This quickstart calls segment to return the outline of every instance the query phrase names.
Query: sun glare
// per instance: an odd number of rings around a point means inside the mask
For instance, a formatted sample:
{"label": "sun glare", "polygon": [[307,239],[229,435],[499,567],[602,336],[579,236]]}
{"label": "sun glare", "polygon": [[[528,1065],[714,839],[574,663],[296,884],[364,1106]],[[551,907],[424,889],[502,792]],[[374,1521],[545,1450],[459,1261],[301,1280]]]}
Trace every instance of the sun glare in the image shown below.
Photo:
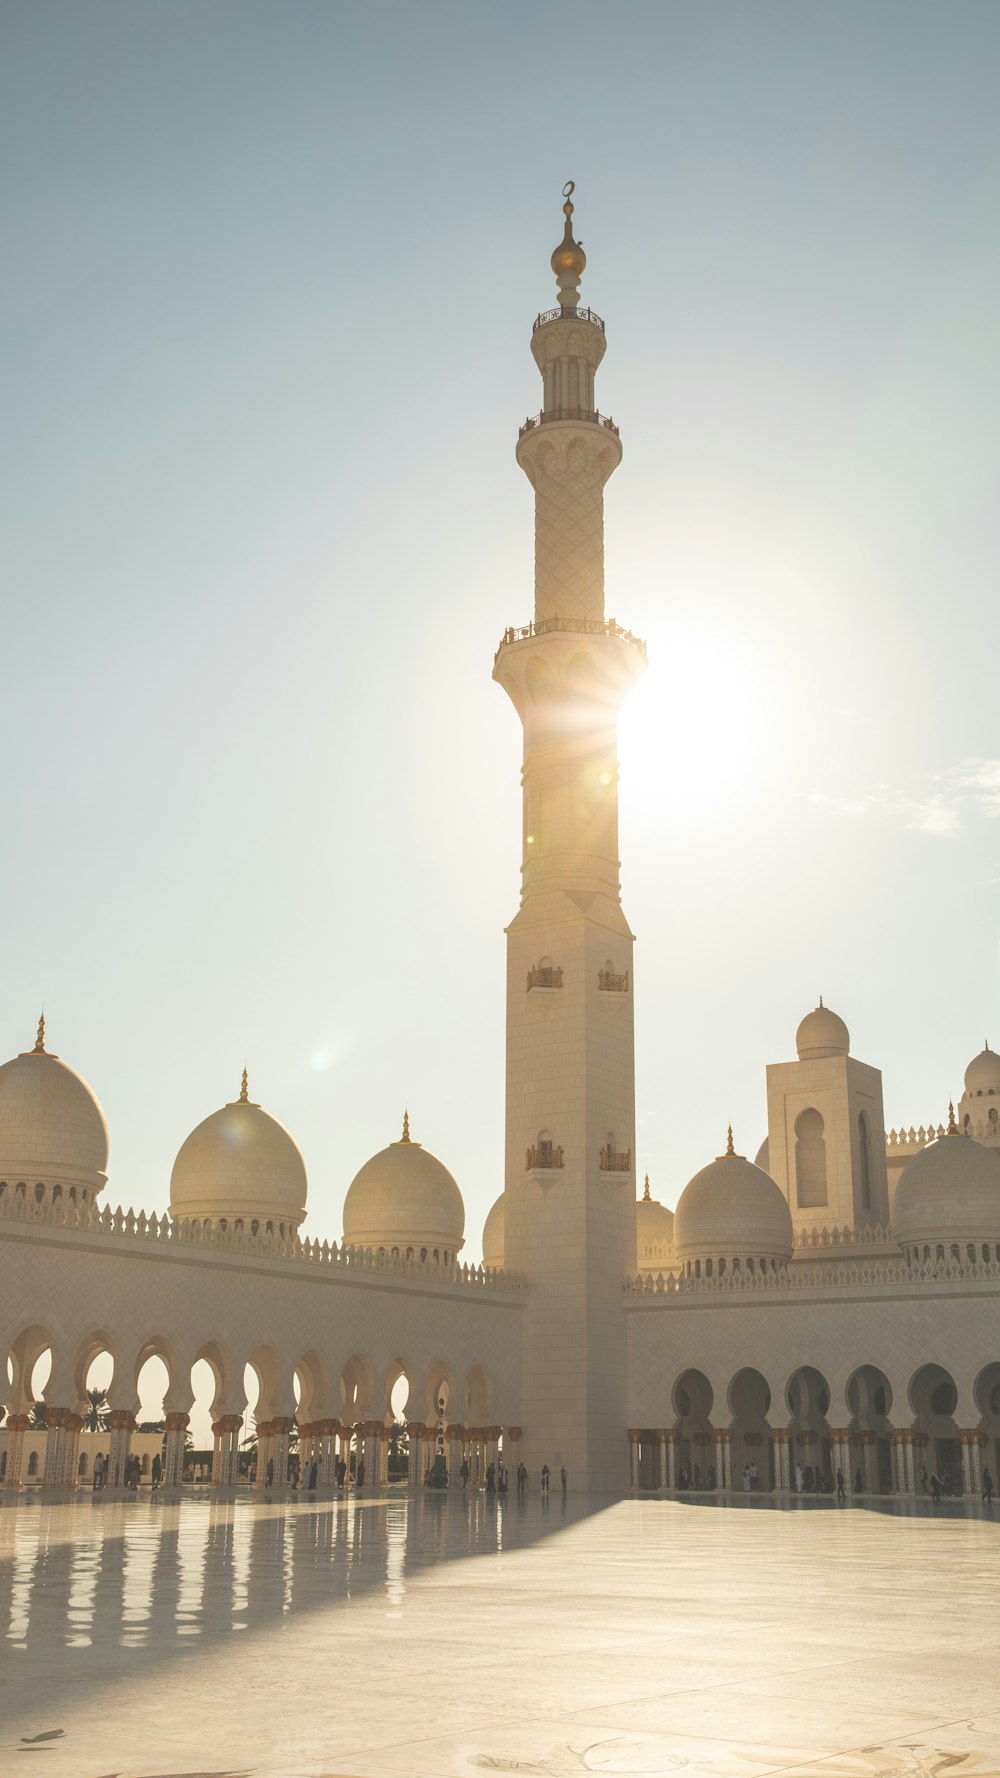
{"label": "sun glare", "polygon": [[691,632],[666,633],[650,644],[650,667],[624,707],[619,732],[623,804],[644,815],[692,807],[716,807],[736,795],[758,764],[765,742],[765,707],[758,665],[731,642],[716,635]]}

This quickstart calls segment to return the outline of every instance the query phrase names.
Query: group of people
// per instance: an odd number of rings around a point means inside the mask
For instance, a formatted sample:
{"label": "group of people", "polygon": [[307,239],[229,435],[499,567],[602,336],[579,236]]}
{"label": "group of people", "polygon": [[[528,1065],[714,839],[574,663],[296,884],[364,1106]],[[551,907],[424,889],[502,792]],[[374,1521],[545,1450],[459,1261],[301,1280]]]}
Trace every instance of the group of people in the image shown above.
{"label": "group of people", "polygon": [[[509,1484],[509,1469],[502,1461],[490,1462],[487,1466],[485,1474],[485,1488],[487,1496],[493,1495],[503,1497],[507,1495]],[[523,1497],[527,1490],[529,1475],[524,1462],[517,1464],[515,1475],[518,1496]],[[551,1471],[548,1464],[543,1464],[540,1471],[540,1492],[546,1496],[550,1490]],[[469,1463],[464,1460],[459,1473],[463,1489],[467,1487],[470,1477]],[[568,1470],[563,1464],[560,1468],[561,1492],[566,1495],[568,1487]]]}
{"label": "group of people", "polygon": [[[122,1477],[122,1485],[131,1492],[138,1491],[142,1477],[142,1461],[138,1454],[131,1454],[126,1460]],[[110,1464],[110,1454],[99,1453],[95,1456],[92,1477],[92,1487],[94,1492],[103,1490],[108,1484]],[[159,1451],[153,1457],[150,1466],[151,1489],[154,1493],[159,1490],[162,1482],[162,1461]]]}

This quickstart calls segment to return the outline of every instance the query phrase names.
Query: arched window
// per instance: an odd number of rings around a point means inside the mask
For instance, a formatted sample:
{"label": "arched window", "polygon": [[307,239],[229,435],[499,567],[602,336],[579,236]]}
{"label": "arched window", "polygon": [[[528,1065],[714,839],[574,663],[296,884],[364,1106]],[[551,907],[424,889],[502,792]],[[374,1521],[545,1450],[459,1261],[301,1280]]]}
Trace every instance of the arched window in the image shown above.
{"label": "arched window", "polygon": [[801,1113],[795,1123],[796,1144],[795,1149],[797,1203],[800,1208],[825,1206],[828,1201],[824,1125],[824,1121],[817,1109],[809,1108]]}
{"label": "arched window", "polygon": [[37,1451],[32,1451],[29,1455],[27,1473],[30,1478],[38,1475],[38,1455]]}
{"label": "arched window", "polygon": [[872,1206],[871,1191],[871,1160],[869,1126],[866,1112],[860,1111],[858,1119],[859,1153],[860,1168],[859,1172],[860,1190],[860,1202],[862,1210],[870,1210]]}
{"label": "arched window", "polygon": [[86,1452],[81,1452],[78,1461],[78,1477],[86,1477],[88,1470],[88,1460]]}

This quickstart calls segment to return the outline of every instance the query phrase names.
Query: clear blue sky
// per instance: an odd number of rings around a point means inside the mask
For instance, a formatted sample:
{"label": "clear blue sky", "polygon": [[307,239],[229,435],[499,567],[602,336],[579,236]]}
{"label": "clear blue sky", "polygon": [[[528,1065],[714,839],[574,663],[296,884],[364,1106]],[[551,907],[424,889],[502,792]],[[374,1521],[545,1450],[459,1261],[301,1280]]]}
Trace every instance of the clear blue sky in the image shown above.
{"label": "clear blue sky", "polygon": [[519,725],[489,673],[497,637],[532,610],[532,493],[512,461],[518,422],[540,402],[528,345],[534,312],[555,300],[548,262],[569,177],[589,261],[583,292],[609,323],[599,402],[621,424],[626,458],[607,495],[608,611],[649,638],[652,664],[624,725],[622,859],[636,949],[639,1157],[665,1202],[721,1144],[727,1119],[751,1155],[764,1131],[764,1063],[790,1055],[797,1021],[821,993],[850,1023],[855,1054],[884,1068],[888,1122],[938,1117],[986,1034],[999,1047],[1000,745],[997,717],[1000,413],[1000,10],[993,3],[436,5],[7,3],[0,10],[0,152],[4,169],[0,538],[3,609],[2,1054],[28,1046],[44,999],[52,1046],[93,1082],[112,1125],[110,1200],[165,1208],[172,1157],[190,1127],[236,1092],[246,1056],[254,1095],[290,1126],[310,1169],[310,1233],[334,1235],[349,1179],[410,1110],[415,1134],[452,1167],[467,1198],[469,1255],[502,1177],[504,923],[517,907]]}

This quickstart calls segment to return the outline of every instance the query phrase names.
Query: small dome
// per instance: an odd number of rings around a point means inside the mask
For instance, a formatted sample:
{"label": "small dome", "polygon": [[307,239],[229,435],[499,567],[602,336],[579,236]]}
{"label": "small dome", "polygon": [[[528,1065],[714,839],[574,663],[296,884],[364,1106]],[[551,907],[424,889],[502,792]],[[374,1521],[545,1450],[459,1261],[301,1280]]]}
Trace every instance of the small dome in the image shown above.
{"label": "small dome", "polygon": [[749,1261],[784,1262],[792,1258],[793,1228],[790,1208],[778,1185],[762,1169],[732,1151],[731,1133],[729,1151],[696,1174],[685,1188],[678,1203],[674,1223],[674,1246],[677,1259],[687,1264],[698,1261]]}
{"label": "small dome", "polygon": [[171,1175],[170,1210],[171,1218],[268,1224],[296,1229],[306,1216],[307,1177],[303,1159],[295,1141],[281,1123],[249,1099],[245,1070],[240,1097],[209,1116],[192,1131],[178,1152]]}
{"label": "small dome", "polygon": [[484,1263],[488,1268],[502,1270],[504,1266],[505,1208],[505,1194],[501,1193],[489,1211],[483,1230],[483,1253]]}
{"label": "small dome", "polygon": [[833,1056],[847,1056],[849,1052],[849,1032],[843,1020],[823,1004],[821,997],[818,1007],[804,1017],[799,1025],[796,1035],[797,1054],[800,1060],[809,1060]]}
{"label": "small dome", "polygon": [[758,1150],[755,1156],[754,1164],[768,1174],[770,1172],[769,1159],[769,1137],[765,1137]]}
{"label": "small dome", "polygon": [[410,1136],[407,1115],[401,1139],[373,1156],[359,1171],[348,1190],[344,1206],[344,1241],[367,1249],[456,1256],[464,1244],[464,1206],[459,1187],[447,1168]]}
{"label": "small dome", "polygon": [[947,1133],[919,1151],[906,1165],[897,1183],[893,1203],[893,1225],[897,1242],[905,1250],[938,1243],[965,1242],[1000,1244],[1000,1155],[957,1131],[952,1114]]}
{"label": "small dome", "polygon": [[20,1184],[75,1189],[89,1196],[101,1191],[107,1180],[108,1130],[102,1107],[86,1081],[62,1060],[44,1049],[44,1023],[40,1020],[34,1050],[20,1054],[0,1067],[0,1179],[10,1187]]}
{"label": "small dome", "polygon": [[650,1196],[648,1174],[645,1180],[644,1197],[636,1204],[637,1269],[639,1273],[657,1273],[670,1267],[673,1256],[674,1212]]}
{"label": "small dome", "polygon": [[1000,1055],[992,1051],[987,1042],[982,1052],[972,1059],[965,1071],[964,1083],[966,1096],[974,1096],[1000,1094]]}

